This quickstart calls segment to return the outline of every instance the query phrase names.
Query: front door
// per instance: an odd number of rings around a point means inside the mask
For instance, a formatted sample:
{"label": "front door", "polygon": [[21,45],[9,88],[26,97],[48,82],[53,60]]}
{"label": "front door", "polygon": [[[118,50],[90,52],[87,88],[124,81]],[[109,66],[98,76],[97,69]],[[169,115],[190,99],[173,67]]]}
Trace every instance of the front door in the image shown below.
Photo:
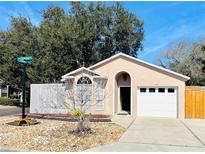
{"label": "front door", "polygon": [[124,111],[128,111],[126,112],[130,113],[130,87],[120,87],[120,95],[121,109]]}

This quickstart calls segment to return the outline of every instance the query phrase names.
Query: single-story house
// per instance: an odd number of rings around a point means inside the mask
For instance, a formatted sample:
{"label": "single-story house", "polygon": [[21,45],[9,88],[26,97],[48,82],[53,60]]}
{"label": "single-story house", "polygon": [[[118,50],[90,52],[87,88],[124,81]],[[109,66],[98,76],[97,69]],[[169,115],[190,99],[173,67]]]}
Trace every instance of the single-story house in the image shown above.
{"label": "single-story house", "polygon": [[94,101],[99,102],[92,106],[91,113],[98,114],[107,114],[111,115],[122,114],[129,114],[133,116],[165,117],[180,118],[184,118],[185,114],[185,81],[189,80],[189,77],[172,71],[161,67],[130,56],[122,53],[120,53],[91,66],[87,68],[83,67],[62,76],[62,80],[68,87],[75,83],[80,84],[80,80],[82,79],[82,71],[88,80],[88,84],[92,85],[93,84],[98,83],[102,84],[101,89],[104,95],[106,95],[104,100],[100,101],[96,99],[93,99]]}

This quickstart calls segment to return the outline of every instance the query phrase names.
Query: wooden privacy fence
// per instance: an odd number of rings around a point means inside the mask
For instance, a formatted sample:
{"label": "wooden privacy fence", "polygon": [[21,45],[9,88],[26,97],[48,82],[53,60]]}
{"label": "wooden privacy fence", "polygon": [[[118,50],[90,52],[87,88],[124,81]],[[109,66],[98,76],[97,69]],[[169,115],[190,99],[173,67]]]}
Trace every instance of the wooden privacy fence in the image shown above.
{"label": "wooden privacy fence", "polygon": [[205,119],[205,87],[193,86],[187,86],[185,92],[185,118],[190,118]]}

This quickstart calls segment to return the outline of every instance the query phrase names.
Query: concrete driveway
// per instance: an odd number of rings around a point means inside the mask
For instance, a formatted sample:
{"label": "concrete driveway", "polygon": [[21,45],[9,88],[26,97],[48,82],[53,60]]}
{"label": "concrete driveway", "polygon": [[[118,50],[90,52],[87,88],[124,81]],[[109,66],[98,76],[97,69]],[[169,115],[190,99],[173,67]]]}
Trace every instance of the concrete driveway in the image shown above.
{"label": "concrete driveway", "polygon": [[164,118],[137,118],[131,125],[123,135],[117,143],[112,144],[94,148],[86,151],[108,151],[112,152],[125,151],[205,151],[205,120],[183,120]]}

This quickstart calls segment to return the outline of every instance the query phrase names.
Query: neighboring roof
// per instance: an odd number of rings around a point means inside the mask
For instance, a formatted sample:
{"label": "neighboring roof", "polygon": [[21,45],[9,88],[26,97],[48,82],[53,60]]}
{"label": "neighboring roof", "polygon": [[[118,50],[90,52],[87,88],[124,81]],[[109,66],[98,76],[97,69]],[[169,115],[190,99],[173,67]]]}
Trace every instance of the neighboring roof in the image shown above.
{"label": "neighboring roof", "polygon": [[78,69],[66,74],[62,76],[62,80],[60,81],[64,81],[64,80],[69,78],[73,78],[73,75],[77,73],[82,71],[86,71],[92,74],[96,77],[97,76],[104,78],[107,78],[101,74],[98,73],[87,68],[83,67],[82,67]]}
{"label": "neighboring roof", "polygon": [[115,55],[104,60],[93,65],[87,68],[90,69],[88,70],[93,69],[103,64],[113,60],[116,58],[121,57],[125,57],[127,58],[143,64],[147,65],[160,70],[166,72],[170,73],[185,79],[185,80],[189,80],[191,78],[189,77],[184,75],[164,68],[150,63],[144,61],[133,57],[122,53],[119,53]]}

